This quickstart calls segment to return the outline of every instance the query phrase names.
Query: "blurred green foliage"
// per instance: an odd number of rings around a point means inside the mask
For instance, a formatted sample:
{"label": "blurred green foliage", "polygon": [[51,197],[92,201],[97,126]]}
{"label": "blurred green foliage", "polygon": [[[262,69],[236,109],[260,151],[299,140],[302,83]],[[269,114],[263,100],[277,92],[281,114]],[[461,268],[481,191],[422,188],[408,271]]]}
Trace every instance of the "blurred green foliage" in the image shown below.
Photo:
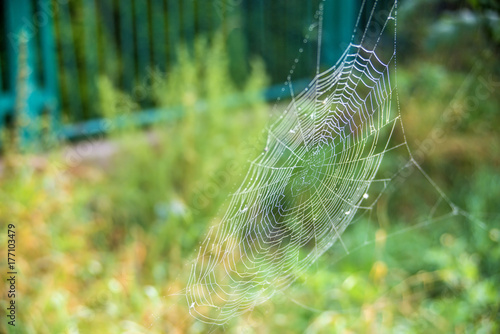
{"label": "blurred green foliage", "polygon": [[399,36],[400,46],[398,47],[400,60],[404,61],[408,59],[411,63],[415,57],[432,59],[437,62],[452,67],[457,70],[465,70],[477,62],[485,64],[490,63],[493,70],[499,75],[498,68],[495,64],[494,58],[500,50],[500,9],[497,1],[479,0],[409,0],[401,2],[399,13]]}

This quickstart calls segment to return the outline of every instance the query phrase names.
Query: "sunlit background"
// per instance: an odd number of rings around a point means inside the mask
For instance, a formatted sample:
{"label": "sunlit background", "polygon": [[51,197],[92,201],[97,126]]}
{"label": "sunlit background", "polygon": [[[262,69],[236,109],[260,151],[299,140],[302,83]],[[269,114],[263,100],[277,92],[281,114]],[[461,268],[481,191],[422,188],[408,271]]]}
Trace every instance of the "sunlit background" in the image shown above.
{"label": "sunlit background", "polygon": [[[7,249],[7,224],[16,225],[17,316],[15,329],[2,317],[0,332],[13,333],[494,333],[500,331],[500,213],[498,205],[500,194],[500,5],[494,0],[399,0],[397,23],[397,79],[400,107],[408,144],[424,173],[408,167],[396,178],[394,166],[405,166],[408,157],[391,155],[379,172],[393,180],[372,211],[347,229],[342,238],[349,253],[338,243],[288,289],[222,327],[204,324],[191,317],[183,293],[190,270],[190,264],[208,228],[223,216],[228,196],[241,184],[250,161],[264,150],[268,120],[289,103],[288,77],[299,92],[317,72],[333,66],[347,47],[363,1],[325,0],[322,16],[317,12],[320,1],[202,0],[9,0],[1,2],[0,45],[0,242]],[[438,219],[442,206],[442,191],[464,214]],[[373,0],[367,0],[359,19],[361,28],[369,21]],[[392,51],[390,30],[382,37],[380,49]],[[6,311],[8,285],[2,284],[0,307]],[[2,279],[8,274],[6,251],[0,260]],[[377,9],[391,9],[393,1],[380,0]],[[321,44],[317,28],[322,17]]]}

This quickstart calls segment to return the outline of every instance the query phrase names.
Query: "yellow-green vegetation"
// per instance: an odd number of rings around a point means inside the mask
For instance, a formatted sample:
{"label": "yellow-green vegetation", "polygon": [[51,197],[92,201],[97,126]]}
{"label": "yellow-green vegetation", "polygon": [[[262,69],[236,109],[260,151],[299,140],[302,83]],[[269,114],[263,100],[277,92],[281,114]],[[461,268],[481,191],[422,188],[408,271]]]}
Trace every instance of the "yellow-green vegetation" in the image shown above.
{"label": "yellow-green vegetation", "polygon": [[[259,154],[265,145],[261,140],[269,109],[256,94],[266,83],[263,66],[256,60],[249,82],[244,85],[231,83],[223,42],[217,39],[210,47],[201,39],[193,50],[181,50],[178,67],[147,90],[160,106],[182,107],[182,117],[144,130],[131,126],[112,131],[106,140],[118,148],[110,157],[98,158],[104,144],[96,138],[90,138],[71,148],[61,148],[43,156],[21,155],[12,150],[5,152],[0,180],[0,244],[6,245],[7,223],[16,225],[16,264],[18,271],[18,318],[14,332],[2,319],[0,331],[15,333],[203,333],[211,332],[254,333],[494,333],[499,331],[500,270],[500,232],[498,206],[500,179],[498,172],[498,134],[493,124],[499,124],[497,95],[480,100],[469,117],[460,119],[458,125],[440,124],[433,115],[442,114],[457,88],[467,75],[430,65],[400,70],[400,90],[404,117],[412,147],[417,150],[435,124],[445,131],[443,139],[419,161],[453,200],[485,225],[457,216],[420,225],[406,217],[427,217],[435,201],[435,190],[416,171],[403,183],[383,196],[370,218],[360,220],[346,230],[343,239],[350,253],[337,244],[288,290],[223,327],[215,327],[194,321],[181,294],[189,274],[191,260],[210,223],[222,216],[224,201],[242,178],[247,161]],[[118,92],[105,77],[99,80],[101,107],[112,124],[115,115],[130,112],[134,107],[134,99]],[[476,84],[457,99],[465,113]],[[428,85],[440,82],[439,91]],[[233,95],[242,94],[235,105]],[[5,255],[0,263],[5,268]],[[3,298],[0,305],[5,311]]]}

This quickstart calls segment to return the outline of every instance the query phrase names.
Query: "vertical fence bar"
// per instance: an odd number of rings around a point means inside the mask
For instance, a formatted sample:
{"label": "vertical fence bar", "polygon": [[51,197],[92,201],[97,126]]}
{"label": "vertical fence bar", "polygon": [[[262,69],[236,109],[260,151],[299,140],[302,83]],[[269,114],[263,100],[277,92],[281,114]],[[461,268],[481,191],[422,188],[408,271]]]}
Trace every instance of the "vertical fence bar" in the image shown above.
{"label": "vertical fence bar", "polygon": [[2,128],[3,124],[4,114],[5,114],[7,109],[8,109],[7,103],[8,99],[8,95],[7,91],[4,91],[3,78],[3,73],[2,68],[3,60],[0,56],[0,129]]}
{"label": "vertical fence bar", "polygon": [[85,86],[86,97],[90,111],[89,116],[96,116],[98,112],[98,109],[95,103],[97,100],[97,94],[96,83],[98,72],[98,62],[97,49],[98,45],[97,41],[96,14],[95,0],[85,0],[83,4],[84,32],[84,48],[86,88]]}
{"label": "vertical fence bar", "polygon": [[152,0],[151,12],[152,28],[152,32],[153,58],[153,62],[154,66],[159,68],[160,70],[165,71],[166,69],[166,46],[165,17],[166,13],[164,1],[162,0]]}
{"label": "vertical fence bar", "polygon": [[334,65],[337,52],[338,36],[338,29],[340,24],[340,20],[334,20],[331,18],[335,17],[335,13],[338,13],[339,7],[337,0],[327,0],[324,2],[323,23],[323,46],[322,51],[321,58],[324,64],[328,64],[328,66]]}
{"label": "vertical fence bar", "polygon": [[[211,32],[210,37],[212,37],[219,33],[223,33],[222,20],[223,22],[224,0],[215,0],[210,2],[206,2],[207,7],[207,11],[209,14],[209,24],[211,28]],[[200,1],[204,3],[204,1]]]}
{"label": "vertical fence bar", "polygon": [[168,51],[170,54],[172,60],[172,64],[174,64],[177,58],[177,48],[179,41],[179,29],[180,23],[179,19],[180,15],[179,6],[178,0],[168,0],[168,18],[169,38],[169,42]]}
{"label": "vertical fence bar", "polygon": [[19,0],[6,2],[7,26],[7,35],[10,85],[15,92],[15,102],[16,122],[19,127],[19,144],[21,149],[29,149],[34,143],[38,136],[37,121],[39,110],[37,103],[36,90],[36,66],[35,49],[36,43],[35,38],[38,31],[38,25],[33,22],[33,11],[31,0]]}
{"label": "vertical fence bar", "polygon": [[259,10],[259,20],[257,24],[259,30],[259,34],[258,35],[261,40],[260,46],[260,50],[261,54],[265,54],[266,41],[265,16],[265,10],[266,12],[265,5],[265,1],[263,0],[258,0]]}
{"label": "vertical fence bar", "polygon": [[246,78],[248,75],[248,45],[245,37],[245,33],[243,15],[243,5],[241,0],[235,0],[226,4],[226,14],[225,18],[229,23],[228,27],[229,27],[227,38],[227,51],[230,58],[229,64],[230,72],[237,77],[242,78]]}
{"label": "vertical fence bar", "polygon": [[71,111],[72,120],[81,120],[83,112],[81,90],[80,76],[77,67],[74,37],[72,22],[69,9],[69,3],[65,4],[59,4],[57,13],[58,19],[56,20],[59,43],[61,50],[61,61],[62,67],[61,72],[62,86],[66,94],[65,98],[68,102],[68,106]]}
{"label": "vertical fence bar", "polygon": [[325,0],[324,13],[322,59],[325,66],[333,66],[349,44],[354,27],[356,16],[356,8],[357,1]]}
{"label": "vertical fence bar", "polygon": [[[3,85],[2,58],[0,58],[0,130],[2,130],[4,126],[4,119],[8,109],[9,109],[9,96],[7,92],[4,89]],[[1,146],[1,142],[0,140],[0,144]]]}
{"label": "vertical fence bar", "polygon": [[59,128],[60,118],[60,100],[58,79],[57,56],[55,38],[54,24],[53,20],[54,16],[54,11],[50,0],[38,0],[38,9],[44,13],[46,18],[46,24],[40,26],[41,51],[42,57],[42,62],[44,78],[45,100],[45,105],[49,111],[51,121],[52,129],[55,130]]}
{"label": "vertical fence bar", "polygon": [[150,48],[149,25],[150,18],[148,6],[148,1],[143,1],[138,2],[136,1],[134,10],[135,20],[136,46],[137,59],[137,63],[138,81],[142,80],[145,76],[146,70],[150,64]]}
{"label": "vertical fence bar", "polygon": [[182,3],[183,4],[182,11],[183,15],[184,35],[185,42],[189,49],[191,49],[193,44],[195,31],[194,30],[195,19],[194,14],[194,7],[193,0],[183,0]]}
{"label": "vertical fence bar", "polygon": [[211,8],[209,7],[214,6],[214,5],[216,1],[220,1],[221,0],[217,0],[213,1],[197,1],[196,3],[198,20],[199,32],[205,35],[208,35],[211,29],[210,20]]}
{"label": "vertical fence bar", "polygon": [[119,2],[120,16],[120,39],[122,63],[123,65],[121,70],[123,86],[126,90],[130,92],[134,84],[135,71],[134,64],[135,64],[134,60],[133,17],[133,4],[132,0],[123,0]]}
{"label": "vertical fence bar", "polygon": [[339,29],[339,34],[340,38],[337,57],[336,61],[337,60],[350,43],[354,27],[356,20],[356,14],[359,8],[357,6],[358,1],[340,1],[340,7],[338,16],[343,17],[342,23]]}
{"label": "vertical fence bar", "polygon": [[[314,55],[311,51],[310,48],[305,48],[302,42],[300,44],[304,51],[303,52],[302,57],[303,65],[307,70],[306,74],[313,73],[311,69],[315,68],[315,63],[316,61],[312,59],[315,59]],[[310,24],[312,23],[314,15],[315,6],[315,2],[306,2],[306,8],[307,6],[306,12],[307,14],[305,19],[306,25],[306,27]],[[301,35],[301,42],[304,36]]]}
{"label": "vertical fence bar", "polygon": [[102,52],[102,73],[105,73],[110,78],[113,83],[116,83],[116,79],[118,66],[117,58],[116,41],[116,30],[114,13],[115,7],[114,0],[103,0],[98,3],[98,12],[100,19],[101,17],[99,28],[100,26],[100,45]]}
{"label": "vertical fence bar", "polygon": [[[288,35],[289,31],[288,30],[290,25],[288,21],[289,21],[291,11],[293,14],[293,8],[286,7],[283,10],[284,15],[283,22],[283,26],[279,28],[282,30],[282,35],[283,43],[281,52],[283,53],[282,59],[286,59],[288,61],[292,60],[289,55],[288,52],[289,47],[288,46],[289,42]],[[285,63],[284,69],[287,70],[291,66],[289,61],[288,63]],[[287,72],[283,72],[284,77],[285,77],[289,76]],[[297,3],[293,3],[289,5],[291,7],[295,4]]]}
{"label": "vertical fence bar", "polygon": [[[7,33],[8,55],[10,67],[9,76],[10,85],[12,88],[16,87],[19,72],[18,63],[20,43],[24,40],[25,44],[33,51],[35,48],[35,38],[38,28],[32,23],[33,13],[31,0],[20,0],[18,1],[10,1],[6,2],[7,26]],[[34,66],[35,61],[34,52],[29,52],[28,64]],[[35,73],[35,69],[31,67],[31,72]],[[34,75],[29,78],[34,81]],[[20,37],[24,34],[24,38]]]}
{"label": "vertical fence bar", "polygon": [[2,66],[3,61],[2,63],[2,59],[0,56],[0,94],[2,94],[4,89],[3,86],[3,74],[2,67],[3,65]]}

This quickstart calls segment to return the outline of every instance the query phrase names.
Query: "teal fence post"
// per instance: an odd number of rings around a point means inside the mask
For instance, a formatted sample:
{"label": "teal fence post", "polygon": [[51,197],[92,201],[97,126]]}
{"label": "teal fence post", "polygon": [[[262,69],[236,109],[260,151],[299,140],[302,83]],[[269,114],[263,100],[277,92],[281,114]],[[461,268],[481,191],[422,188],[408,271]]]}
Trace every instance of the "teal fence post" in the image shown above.
{"label": "teal fence post", "polygon": [[193,0],[184,0],[180,3],[182,3],[182,18],[184,25],[184,40],[190,51],[193,47],[193,45],[195,32],[194,27],[195,22],[194,15],[194,5]]}
{"label": "teal fence post", "polygon": [[350,43],[358,11],[358,1],[352,0],[347,1],[343,0],[326,0],[324,4],[323,21],[323,33],[321,54],[323,65],[330,67],[334,65]]}
{"label": "teal fence post", "polygon": [[78,68],[76,53],[74,38],[74,30],[72,25],[72,21],[70,13],[69,2],[65,4],[59,4],[57,13],[58,33],[59,33],[58,40],[61,50],[61,64],[64,71],[60,74],[62,87],[61,92],[62,97],[61,101],[67,101],[67,108],[70,112],[68,116],[70,121],[75,122],[81,120],[83,117],[83,100],[81,92],[81,86],[80,75]]}
{"label": "teal fence post", "polygon": [[179,4],[178,0],[168,0],[167,10],[168,20],[167,18],[168,24],[169,36],[168,51],[170,55],[171,61],[170,66],[174,65],[177,59],[177,47],[180,40],[180,13]]}
{"label": "teal fence post", "polygon": [[102,73],[108,76],[113,84],[117,84],[117,77],[119,72],[118,47],[116,36],[117,31],[115,15],[115,2],[107,0],[97,2],[98,14],[100,18],[98,26],[101,32],[98,36],[98,38],[102,47],[102,61],[101,63]]}
{"label": "teal fence post", "polygon": [[135,72],[134,49],[134,23],[133,14],[134,9],[132,0],[122,0],[118,6],[120,13],[120,47],[122,63],[121,73],[122,71],[122,85],[127,92],[131,92],[135,83]]}
{"label": "teal fence post", "polygon": [[37,138],[39,125],[37,119],[41,100],[40,95],[36,88],[36,71],[35,52],[36,42],[35,40],[39,27],[44,21],[35,21],[31,3],[30,0],[6,1],[7,25],[7,36],[9,67],[9,79],[11,88],[15,91],[15,116],[19,131],[20,148],[24,150],[34,145]]}
{"label": "teal fence post", "polygon": [[51,0],[39,0],[39,8],[42,14],[44,14],[46,18],[46,23],[40,26],[41,51],[42,57],[42,62],[44,77],[44,93],[45,106],[48,110],[51,122],[51,130],[57,132],[60,128],[60,103],[59,84],[57,58],[57,51],[55,38],[54,21],[54,10],[51,4]]}
{"label": "teal fence post", "polygon": [[83,31],[84,35],[83,45],[85,49],[85,73],[86,83],[84,87],[86,95],[85,96],[88,102],[87,107],[92,111],[86,114],[94,117],[99,115],[98,106],[93,102],[97,101],[98,95],[96,84],[98,76],[98,45],[97,24],[96,20],[97,14],[94,0],[85,0],[83,3],[83,15],[85,22],[83,26],[84,27]]}
{"label": "teal fence post", "polygon": [[[151,59],[150,54],[150,46],[151,48],[149,29],[151,18],[150,12],[148,6],[148,2],[146,1],[140,3],[136,3],[134,10],[135,22],[136,45],[137,65],[137,77],[136,79],[137,83],[142,83],[146,76],[146,72],[150,64]],[[143,96],[137,98],[141,99]]]}
{"label": "teal fence post", "polygon": [[166,34],[165,15],[166,16],[165,4],[163,0],[153,0],[151,6],[152,33],[153,41],[152,39],[153,55],[153,64],[155,68],[158,68],[163,71],[166,71],[167,66],[166,45],[167,41]]}
{"label": "teal fence post", "polygon": [[[13,98],[11,92],[9,92],[5,91],[5,89],[2,78],[2,66],[1,61],[4,59],[0,59],[0,130],[3,129],[5,116],[7,115],[8,111],[12,109],[13,102]],[[0,139],[0,146],[1,144],[1,137]]]}

